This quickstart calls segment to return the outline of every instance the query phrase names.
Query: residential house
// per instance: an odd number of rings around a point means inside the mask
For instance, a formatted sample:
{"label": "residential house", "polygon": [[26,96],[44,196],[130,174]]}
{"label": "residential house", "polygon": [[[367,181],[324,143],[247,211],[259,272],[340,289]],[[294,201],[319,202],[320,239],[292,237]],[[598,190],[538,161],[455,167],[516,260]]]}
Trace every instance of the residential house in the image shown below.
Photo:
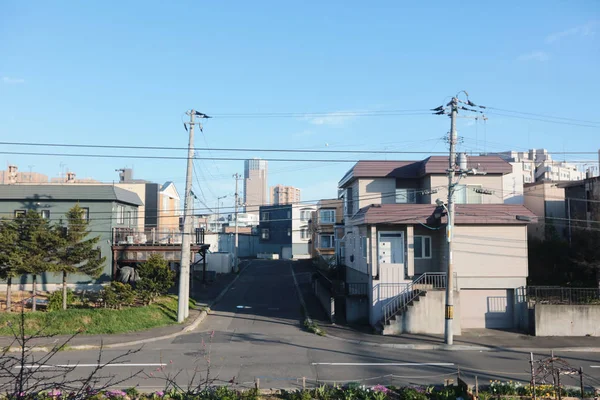
{"label": "residential house", "polygon": [[260,206],[260,222],[258,228],[260,253],[265,253],[278,254],[281,259],[289,259],[310,258],[309,246],[310,236],[308,225],[316,206],[312,205],[289,205]]}
{"label": "residential house", "polygon": [[554,235],[563,238],[567,238],[567,217],[565,205],[565,188],[558,182],[541,181],[525,185],[523,190],[524,196],[524,205],[538,217],[537,221],[528,225],[528,236],[534,238],[542,240],[547,239]]}
{"label": "residential house", "polygon": [[570,239],[574,234],[573,230],[583,228],[600,229],[600,177],[591,177],[578,181],[559,184],[560,188],[564,188],[565,198],[565,211],[567,219],[567,235]]}
{"label": "residential house", "polygon": [[[143,203],[135,193],[110,185],[0,185],[0,216],[12,218],[31,209],[39,212],[43,218],[47,218],[54,223],[66,223],[66,214],[73,206],[77,204],[84,209],[85,216],[90,222],[89,227],[92,236],[100,236],[98,244],[102,256],[106,256],[106,262],[102,275],[99,279],[94,279],[88,276],[72,274],[68,278],[69,286],[93,286],[108,281],[115,275],[116,265],[113,260],[112,243],[114,230],[134,228],[137,223],[138,209]],[[46,273],[37,279],[41,284],[41,290],[53,290],[62,283],[62,277],[54,273]],[[22,290],[30,290],[31,284],[31,276],[24,276],[17,282]]]}
{"label": "residential house", "polygon": [[[339,182],[340,196],[344,202],[344,236],[338,251],[346,268],[346,285],[366,284],[367,307],[362,306],[363,300],[347,299],[346,318],[350,322],[365,319],[385,333],[442,333],[444,328],[444,292],[430,289],[417,307],[407,308],[403,300],[415,293],[416,288],[444,289],[446,285],[447,258],[446,221],[444,209],[436,204],[437,199],[447,199],[448,157],[430,157],[421,161],[358,161]],[[502,193],[504,185],[503,176],[512,172],[511,165],[497,156],[475,156],[468,159],[468,167],[477,169],[481,174],[464,176],[455,187],[456,214],[454,223],[453,246],[455,281],[455,334],[469,328],[512,328],[521,323],[522,314],[514,301],[517,289],[525,286],[528,273],[526,220],[536,217],[521,204],[504,204]]]}
{"label": "residential house", "polygon": [[310,221],[311,245],[311,258],[316,259],[323,257],[335,257],[335,249],[337,245],[335,226],[341,224],[343,220],[343,203],[341,199],[325,199],[319,201]]}

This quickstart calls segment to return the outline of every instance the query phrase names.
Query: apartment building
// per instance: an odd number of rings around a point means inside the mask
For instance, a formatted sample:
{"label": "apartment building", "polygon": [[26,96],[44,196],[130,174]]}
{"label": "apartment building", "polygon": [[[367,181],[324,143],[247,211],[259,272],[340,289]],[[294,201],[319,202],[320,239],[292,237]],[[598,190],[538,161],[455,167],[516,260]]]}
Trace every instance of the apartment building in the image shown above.
{"label": "apartment building", "polygon": [[270,188],[270,204],[275,205],[292,204],[296,204],[300,202],[301,198],[301,190],[292,186],[286,186],[279,184]]}
{"label": "apartment building", "polygon": [[585,178],[585,173],[579,170],[577,165],[563,161],[559,161],[553,160],[551,154],[545,149],[533,149],[524,152],[510,151],[495,153],[507,162],[521,164],[523,173],[523,183],[526,184],[543,181],[571,181],[580,180]]}

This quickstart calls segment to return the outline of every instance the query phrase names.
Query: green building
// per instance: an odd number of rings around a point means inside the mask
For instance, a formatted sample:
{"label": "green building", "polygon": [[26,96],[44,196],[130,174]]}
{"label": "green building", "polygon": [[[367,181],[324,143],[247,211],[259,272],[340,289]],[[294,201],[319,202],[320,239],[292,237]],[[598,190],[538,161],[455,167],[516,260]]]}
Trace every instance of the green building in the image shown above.
{"label": "green building", "polygon": [[[130,191],[111,185],[81,185],[77,184],[45,185],[0,185],[0,218],[13,218],[30,210],[35,210],[43,217],[54,223],[66,222],[65,213],[76,204],[85,209],[85,215],[89,222],[90,236],[100,236],[99,246],[102,256],[106,256],[106,261],[102,275],[98,280],[85,275],[72,274],[68,278],[68,283],[79,288],[87,287],[91,288],[108,281],[114,276],[116,268],[112,255],[113,233],[119,228],[129,228],[133,229],[137,228],[138,206],[144,206],[138,195]],[[55,273],[46,273],[38,276],[38,289],[51,291],[56,289],[62,282],[62,276]],[[32,276],[25,275],[12,281],[16,290],[31,290]],[[0,288],[5,286],[5,282],[0,281]]]}

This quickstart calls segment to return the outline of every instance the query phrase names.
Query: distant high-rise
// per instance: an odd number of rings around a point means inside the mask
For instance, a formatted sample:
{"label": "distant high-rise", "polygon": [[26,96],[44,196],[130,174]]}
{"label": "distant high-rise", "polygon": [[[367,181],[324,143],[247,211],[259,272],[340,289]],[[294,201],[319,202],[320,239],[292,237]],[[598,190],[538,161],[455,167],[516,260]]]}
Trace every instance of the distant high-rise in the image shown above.
{"label": "distant high-rise", "polygon": [[300,203],[300,189],[296,188],[292,186],[286,186],[279,184],[270,188],[270,200],[272,205],[295,204]]}
{"label": "distant high-rise", "polygon": [[262,160],[258,158],[247,160],[244,161],[244,195],[245,211],[249,213],[258,213],[260,205],[267,205],[267,176],[268,164],[266,160]]}

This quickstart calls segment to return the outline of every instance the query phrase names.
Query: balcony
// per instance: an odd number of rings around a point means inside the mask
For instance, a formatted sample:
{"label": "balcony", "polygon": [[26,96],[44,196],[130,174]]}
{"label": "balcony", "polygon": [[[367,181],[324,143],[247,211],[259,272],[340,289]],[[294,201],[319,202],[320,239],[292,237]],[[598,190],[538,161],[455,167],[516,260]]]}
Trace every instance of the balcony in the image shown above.
{"label": "balcony", "polygon": [[[132,228],[113,228],[112,237],[112,244],[120,246],[131,246],[150,245],[154,246],[161,245],[180,245],[182,241],[182,232],[174,229],[166,230],[161,231],[161,230],[154,228],[147,228],[143,230],[140,230]],[[204,241],[204,231],[201,229],[196,229],[195,233],[192,237],[192,244],[202,244]]]}

